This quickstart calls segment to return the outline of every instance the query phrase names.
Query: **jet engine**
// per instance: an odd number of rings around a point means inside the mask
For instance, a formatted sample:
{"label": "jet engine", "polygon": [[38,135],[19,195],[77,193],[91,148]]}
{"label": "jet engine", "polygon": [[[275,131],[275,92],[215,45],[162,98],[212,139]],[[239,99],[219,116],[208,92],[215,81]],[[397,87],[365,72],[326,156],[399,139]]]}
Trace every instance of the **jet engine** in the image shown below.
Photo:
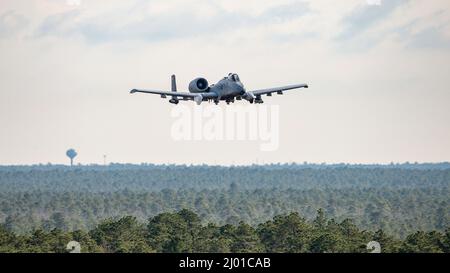
{"label": "jet engine", "polygon": [[205,78],[197,78],[190,82],[189,87],[189,91],[192,93],[198,93],[205,92],[207,91],[209,87],[208,82]]}

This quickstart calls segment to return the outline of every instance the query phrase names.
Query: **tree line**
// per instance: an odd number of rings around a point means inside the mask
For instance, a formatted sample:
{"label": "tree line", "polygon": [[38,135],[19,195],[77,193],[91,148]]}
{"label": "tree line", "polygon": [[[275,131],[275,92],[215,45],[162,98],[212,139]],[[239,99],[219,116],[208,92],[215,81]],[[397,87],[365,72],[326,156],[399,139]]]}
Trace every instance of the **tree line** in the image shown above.
{"label": "tree line", "polygon": [[444,232],[433,231],[429,232],[419,231],[412,233],[402,240],[389,236],[382,229],[374,232],[359,229],[349,218],[339,222],[334,219],[327,218],[323,210],[319,209],[315,218],[309,221],[295,212],[276,216],[272,219],[256,226],[241,222],[235,225],[218,225],[214,223],[203,224],[199,216],[190,210],[183,209],[177,212],[168,212],[159,214],[149,219],[145,222],[141,222],[132,216],[103,220],[90,231],[77,230],[68,232],[57,229],[46,231],[41,229],[35,230],[27,234],[19,235],[7,229],[4,225],[0,226],[0,252],[16,252],[61,253],[68,252],[67,245],[69,241],[76,241],[80,243],[82,252],[136,252],[189,253],[193,252],[212,253],[258,253],[262,252],[277,253],[358,253],[371,252],[367,248],[367,242],[376,241],[380,244],[382,252],[400,253],[450,253],[450,227]]}
{"label": "tree line", "polygon": [[450,170],[437,168],[427,169],[420,165],[415,168],[378,168],[351,166],[313,166],[280,165],[237,167],[191,166],[115,165],[106,167],[95,166],[67,167],[62,166],[0,167],[0,223],[17,234],[24,234],[34,230],[50,231],[55,228],[63,231],[92,230],[104,219],[126,215],[134,216],[139,222],[162,213],[176,211],[186,208],[198,214],[204,223],[212,222],[218,225],[232,224],[237,225],[241,220],[253,226],[268,221],[278,215],[293,212],[297,212],[309,220],[314,219],[317,209],[321,208],[331,217],[340,222],[350,217],[359,228],[374,231],[381,229],[388,234],[403,239],[416,230],[444,232],[450,221]]}

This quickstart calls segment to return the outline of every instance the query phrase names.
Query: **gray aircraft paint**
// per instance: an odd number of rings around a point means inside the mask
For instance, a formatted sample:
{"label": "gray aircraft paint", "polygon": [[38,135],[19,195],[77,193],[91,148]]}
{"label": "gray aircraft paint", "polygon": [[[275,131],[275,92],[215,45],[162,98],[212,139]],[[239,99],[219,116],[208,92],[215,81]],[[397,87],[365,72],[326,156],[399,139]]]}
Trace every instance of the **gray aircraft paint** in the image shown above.
{"label": "gray aircraft paint", "polygon": [[301,88],[308,88],[308,84],[299,84],[258,90],[248,91],[247,92],[238,75],[234,73],[229,73],[229,75],[220,80],[216,84],[208,85],[207,79],[201,78],[197,78],[190,82],[189,87],[189,92],[176,92],[176,84],[175,75],[171,76],[172,91],[134,89],[129,92],[132,93],[142,93],[159,94],[162,98],[166,98],[166,96],[171,96],[170,103],[177,104],[181,98],[184,100],[194,100],[199,106],[202,101],[214,101],[217,105],[220,100],[225,100],[227,104],[232,103],[236,100],[244,99],[252,103],[263,103],[261,96],[264,95],[271,96],[273,92],[281,95],[283,91]]}

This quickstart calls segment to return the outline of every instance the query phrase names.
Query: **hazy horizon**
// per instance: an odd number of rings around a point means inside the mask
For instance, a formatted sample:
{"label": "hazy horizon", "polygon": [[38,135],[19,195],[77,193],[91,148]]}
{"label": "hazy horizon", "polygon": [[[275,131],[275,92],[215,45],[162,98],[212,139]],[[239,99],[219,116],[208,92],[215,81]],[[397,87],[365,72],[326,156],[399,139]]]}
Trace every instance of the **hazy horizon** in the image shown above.
{"label": "hazy horizon", "polygon": [[100,163],[79,163],[75,161],[73,166],[70,165],[70,162],[64,163],[53,163],[49,162],[45,163],[44,162],[28,164],[2,164],[0,167],[20,167],[51,166],[77,167],[79,166],[84,167],[91,167],[104,166],[106,167],[116,165],[147,166],[197,166],[220,167],[236,167],[259,166],[287,165],[308,166],[308,165],[315,166],[339,166],[343,165],[348,166],[380,166],[384,167],[395,166],[408,166],[447,165],[450,167],[450,161],[436,162],[405,162],[361,163],[332,162],[260,162],[251,162],[247,164],[238,164],[230,163],[232,164],[196,163],[175,163],[167,162],[163,163],[143,162],[138,163],[116,162],[107,162],[106,164]]}

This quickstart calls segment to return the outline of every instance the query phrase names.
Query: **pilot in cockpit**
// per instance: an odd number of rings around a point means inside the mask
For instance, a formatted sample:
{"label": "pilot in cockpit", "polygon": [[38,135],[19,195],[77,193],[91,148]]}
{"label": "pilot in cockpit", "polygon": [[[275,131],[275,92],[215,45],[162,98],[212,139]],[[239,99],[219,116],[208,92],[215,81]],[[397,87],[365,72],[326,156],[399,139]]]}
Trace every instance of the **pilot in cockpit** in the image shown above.
{"label": "pilot in cockpit", "polygon": [[229,76],[228,74],[229,79],[230,79],[235,82],[240,82],[239,76],[238,75],[233,73],[229,73]]}

